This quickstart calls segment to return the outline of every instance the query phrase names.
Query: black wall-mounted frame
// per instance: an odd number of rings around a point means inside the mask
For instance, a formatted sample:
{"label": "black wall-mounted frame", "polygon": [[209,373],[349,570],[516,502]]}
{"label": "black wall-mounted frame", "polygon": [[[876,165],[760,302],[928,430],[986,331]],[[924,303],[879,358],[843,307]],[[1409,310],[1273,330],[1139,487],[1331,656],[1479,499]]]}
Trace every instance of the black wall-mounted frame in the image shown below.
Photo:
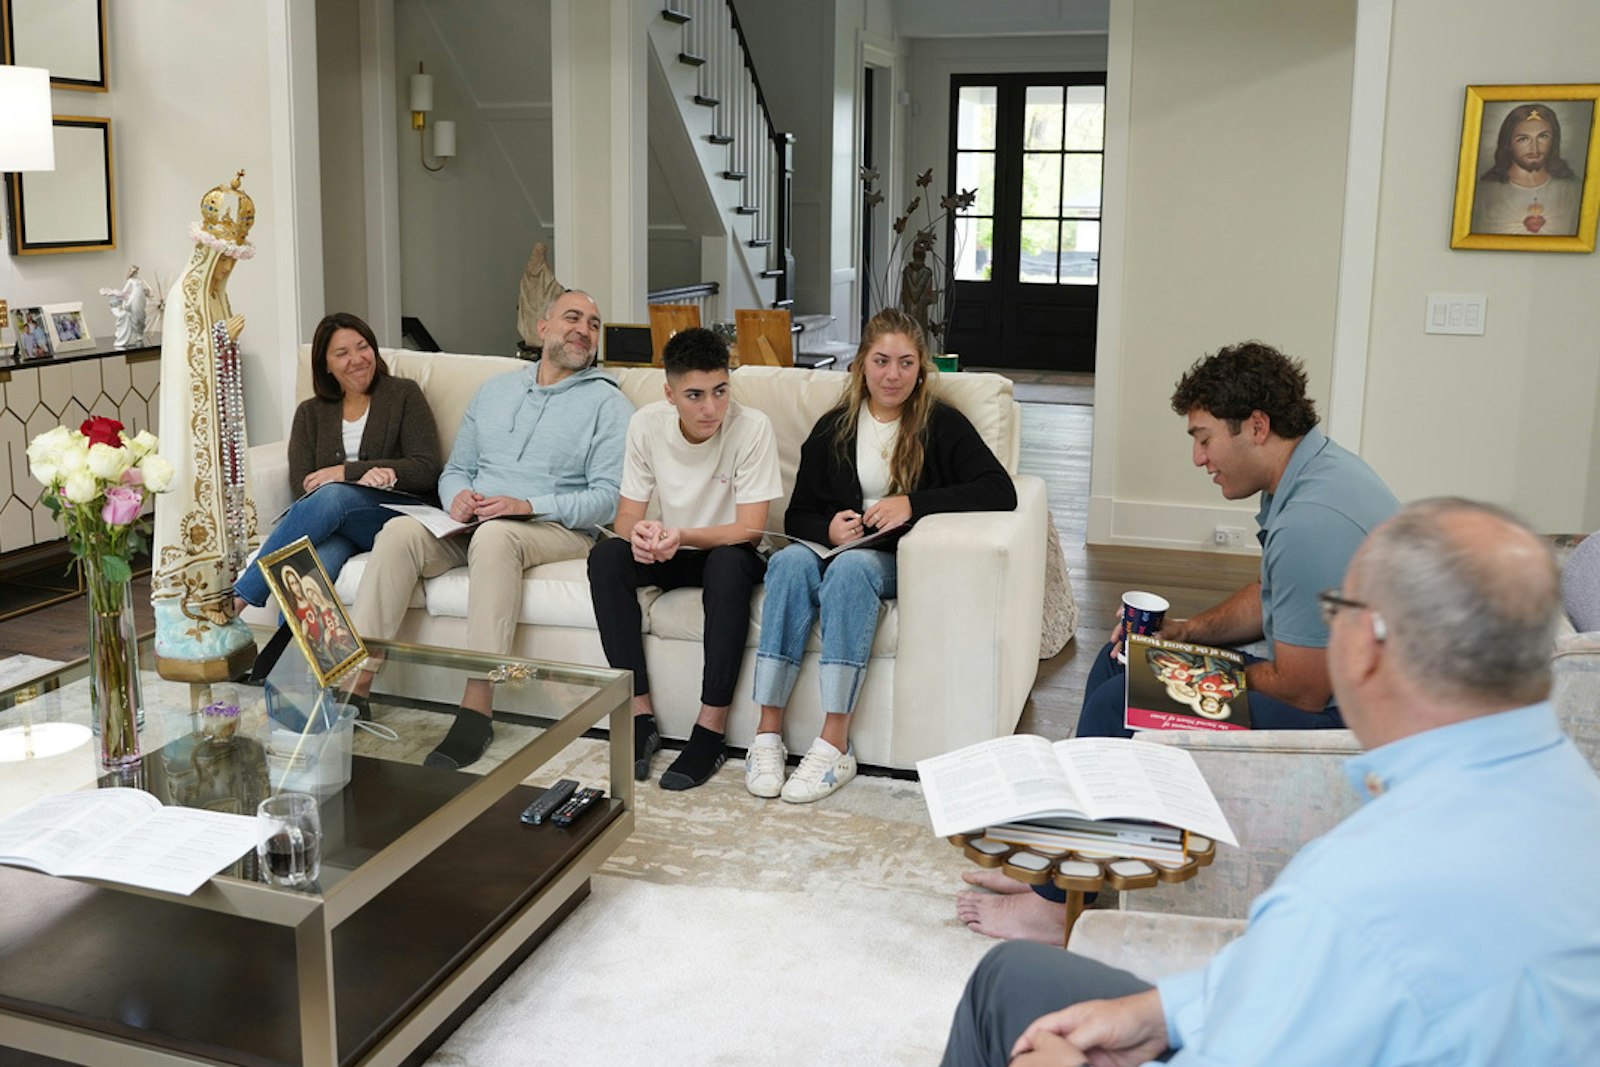
{"label": "black wall-mounted frame", "polygon": [[22,255],[108,250],[116,247],[115,206],[111,122],[107,117],[54,116],[56,170],[6,174],[10,223],[8,233],[11,254]]}
{"label": "black wall-mounted frame", "polygon": [[48,68],[52,87],[105,93],[108,87],[106,0],[0,0],[0,24],[3,28],[5,62],[16,66]]}

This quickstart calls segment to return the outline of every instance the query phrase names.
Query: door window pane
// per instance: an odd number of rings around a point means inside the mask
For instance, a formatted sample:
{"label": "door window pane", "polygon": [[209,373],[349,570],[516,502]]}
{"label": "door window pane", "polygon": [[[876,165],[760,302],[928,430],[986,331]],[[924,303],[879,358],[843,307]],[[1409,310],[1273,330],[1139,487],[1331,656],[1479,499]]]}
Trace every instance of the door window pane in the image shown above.
{"label": "door window pane", "polygon": [[1035,150],[1054,150],[1062,147],[1062,131],[1064,118],[1063,87],[1058,86],[1028,86],[1026,90],[1024,148]]}
{"label": "door window pane", "polygon": [[1102,156],[1098,154],[1068,154],[1064,160],[1064,184],[1061,214],[1070,217],[1099,218],[1101,211],[1101,176]]}
{"label": "door window pane", "polygon": [[1098,151],[1103,149],[1104,136],[1105,86],[1073,86],[1068,88],[1065,129],[1065,148],[1070,149]]}
{"label": "door window pane", "polygon": [[1022,216],[1027,217],[1057,217],[1061,212],[1061,155],[1053,153],[1028,153],[1024,156],[1023,175]]}
{"label": "door window pane", "polygon": [[1059,225],[1055,219],[1047,220],[1024,220],[1021,224],[1021,234],[1018,270],[1019,282],[1053,284],[1057,281],[1057,265]]}
{"label": "door window pane", "polygon": [[992,218],[964,216],[955,219],[955,255],[953,261],[955,279],[961,281],[989,281],[992,274],[993,222]]}
{"label": "door window pane", "polygon": [[1100,223],[1096,221],[1080,220],[1067,220],[1062,223],[1062,236],[1060,262],[1060,279],[1063,284],[1098,285],[1098,267]]}
{"label": "door window pane", "polygon": [[995,145],[995,119],[997,103],[997,88],[993,86],[967,86],[959,89],[957,116],[957,149],[993,149]]}
{"label": "door window pane", "polygon": [[976,189],[977,195],[975,202],[967,211],[971,214],[989,215],[993,213],[994,183],[994,153],[961,152],[957,154],[956,178],[955,185],[958,192],[962,190]]}

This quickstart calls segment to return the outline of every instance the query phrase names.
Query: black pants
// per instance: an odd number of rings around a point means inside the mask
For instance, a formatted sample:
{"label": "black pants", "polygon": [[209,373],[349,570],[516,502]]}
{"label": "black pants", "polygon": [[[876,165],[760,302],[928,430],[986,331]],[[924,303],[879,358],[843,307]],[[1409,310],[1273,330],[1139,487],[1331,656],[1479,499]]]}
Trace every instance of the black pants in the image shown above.
{"label": "black pants", "polygon": [[618,538],[599,541],[589,555],[588,571],[591,595],[604,651],[612,668],[632,670],[635,696],[651,692],[642,641],[642,617],[637,596],[639,587],[656,586],[665,591],[686,587],[701,587],[705,620],[703,635],[704,661],[701,698],[703,704],[719,708],[732,703],[750,624],[751,594],[764,575],[765,561],[748,543],[705,550],[682,549],[669,561],[647,564],[635,562],[629,541]]}
{"label": "black pants", "polygon": [[1149,984],[1128,973],[1050,945],[1019,941],[997,945],[979,963],[957,1007],[943,1060],[943,1067],[1005,1066],[1010,1060],[1010,1050],[1019,1036],[1037,1018],[1081,1001],[1131,995],[1151,988]]}

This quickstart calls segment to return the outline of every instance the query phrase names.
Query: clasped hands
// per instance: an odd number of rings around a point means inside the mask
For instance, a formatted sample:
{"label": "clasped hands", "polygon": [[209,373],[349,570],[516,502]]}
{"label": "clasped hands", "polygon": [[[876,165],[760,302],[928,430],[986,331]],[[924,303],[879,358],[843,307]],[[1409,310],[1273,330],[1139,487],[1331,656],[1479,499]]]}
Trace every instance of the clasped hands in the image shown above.
{"label": "clasped hands", "polygon": [[645,564],[664,562],[673,558],[681,545],[681,532],[676,528],[666,527],[656,520],[640,520],[634,524],[629,535],[629,540],[635,562]]}
{"label": "clasped hands", "polygon": [[1012,1050],[1011,1067],[1078,1067],[1084,1063],[1096,1067],[1137,1067],[1162,1055],[1169,1047],[1169,1036],[1158,990],[1150,989],[1140,993],[1110,1000],[1085,1001],[1035,1019],[1017,1040]]}
{"label": "clasped hands", "polygon": [[886,530],[905,524],[912,518],[912,509],[908,498],[903,494],[882,499],[869,506],[862,512],[846,510],[837,513],[829,523],[828,534],[831,544],[835,546],[856,540],[871,533]]}
{"label": "clasped hands", "polygon": [[524,499],[507,496],[485,496],[470,489],[463,489],[453,498],[448,509],[451,518],[458,522],[481,521],[502,517],[526,516],[532,514],[532,504]]}

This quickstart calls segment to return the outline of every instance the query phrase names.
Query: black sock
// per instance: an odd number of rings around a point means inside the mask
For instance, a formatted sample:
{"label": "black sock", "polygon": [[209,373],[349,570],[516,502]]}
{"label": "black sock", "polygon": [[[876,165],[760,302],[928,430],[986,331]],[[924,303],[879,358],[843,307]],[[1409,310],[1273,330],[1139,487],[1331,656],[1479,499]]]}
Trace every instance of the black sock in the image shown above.
{"label": "black sock", "polygon": [[724,763],[726,756],[723,733],[714,732],[696,723],[684,748],[661,778],[661,787],[670,790],[684,790],[704,784]]}
{"label": "black sock", "polygon": [[493,729],[490,717],[465,708],[458,708],[455,720],[446,736],[439,746],[427,755],[423,762],[425,766],[447,769],[456,769],[468,766],[480,759],[486,751],[493,739]]}
{"label": "black sock", "polygon": [[635,779],[642,781],[648,778],[650,760],[652,755],[661,749],[662,742],[653,714],[634,715],[634,733]]}
{"label": "black sock", "polygon": [[249,675],[249,681],[258,682],[265,680],[292,639],[292,632],[287,623],[283,623],[264,647],[257,657]]}

